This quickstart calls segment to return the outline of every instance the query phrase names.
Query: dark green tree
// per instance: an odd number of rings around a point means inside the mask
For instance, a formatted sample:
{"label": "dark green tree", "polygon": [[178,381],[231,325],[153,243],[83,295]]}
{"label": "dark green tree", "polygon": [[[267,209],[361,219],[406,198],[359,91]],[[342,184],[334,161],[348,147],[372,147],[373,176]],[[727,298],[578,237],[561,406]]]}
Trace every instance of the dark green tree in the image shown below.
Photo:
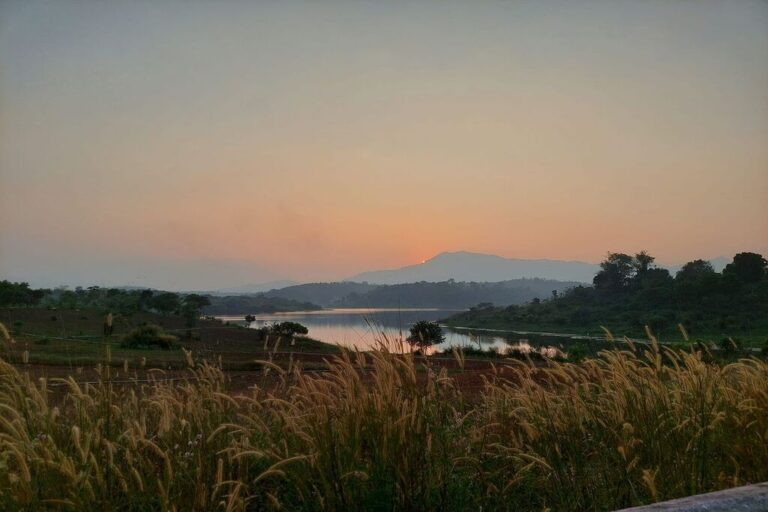
{"label": "dark green tree", "polygon": [[594,276],[593,283],[595,288],[601,291],[614,292],[620,291],[628,287],[634,274],[634,260],[632,256],[622,253],[609,253],[606,259],[600,263],[601,270]]}
{"label": "dark green tree", "polygon": [[676,281],[698,281],[704,277],[714,274],[715,272],[712,266],[708,261],[698,259],[686,263],[677,273],[675,277]]}
{"label": "dark green tree", "polygon": [[207,296],[203,296],[198,294],[189,294],[184,297],[181,307],[182,316],[185,316],[187,327],[193,327],[196,323],[201,314],[202,309],[211,304],[210,300]]}
{"label": "dark green tree", "polygon": [[51,290],[39,289],[31,289],[27,282],[11,282],[3,279],[0,283],[0,306],[32,306],[38,304],[42,298],[48,294]]}
{"label": "dark green tree", "polygon": [[413,347],[417,347],[420,349],[424,349],[436,344],[444,342],[445,338],[441,326],[436,322],[431,322],[422,320],[415,323],[410,329],[410,334],[405,340]]}
{"label": "dark green tree", "polygon": [[178,311],[181,305],[177,294],[170,292],[163,292],[153,296],[149,302],[149,306],[163,314],[169,314]]}
{"label": "dark green tree", "polygon": [[739,279],[742,283],[754,283],[763,280],[768,272],[768,261],[760,254],[749,252],[742,252],[734,256],[733,261],[726,266],[723,272],[724,275],[732,275]]}
{"label": "dark green tree", "polygon": [[270,327],[270,333],[281,336],[289,336],[304,335],[308,334],[308,329],[303,325],[299,323],[295,322],[287,321],[277,323]]}
{"label": "dark green tree", "polygon": [[635,269],[637,276],[642,276],[648,271],[655,260],[655,257],[653,257],[644,250],[635,255],[633,265]]}

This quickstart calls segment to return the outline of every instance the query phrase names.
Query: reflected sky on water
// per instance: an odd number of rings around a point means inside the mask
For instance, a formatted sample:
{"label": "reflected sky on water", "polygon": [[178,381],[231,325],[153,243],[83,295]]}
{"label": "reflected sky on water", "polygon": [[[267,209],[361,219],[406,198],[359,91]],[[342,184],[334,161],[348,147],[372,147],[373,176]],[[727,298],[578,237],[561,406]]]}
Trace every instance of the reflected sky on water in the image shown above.
{"label": "reflected sky on water", "polygon": [[[250,327],[256,328],[282,321],[294,321],[306,326],[309,330],[309,336],[324,342],[357,348],[364,350],[372,348],[381,340],[395,342],[408,336],[410,327],[419,320],[439,321],[459,311],[457,310],[433,309],[395,309],[378,308],[374,309],[330,309],[315,311],[303,311],[268,314],[255,314],[256,320]],[[435,349],[442,350],[454,346],[501,350],[508,350],[510,346],[525,350],[546,347],[562,348],[572,340],[568,337],[530,333],[519,333],[443,327],[446,341]],[[222,321],[243,322],[243,316],[221,316]]]}

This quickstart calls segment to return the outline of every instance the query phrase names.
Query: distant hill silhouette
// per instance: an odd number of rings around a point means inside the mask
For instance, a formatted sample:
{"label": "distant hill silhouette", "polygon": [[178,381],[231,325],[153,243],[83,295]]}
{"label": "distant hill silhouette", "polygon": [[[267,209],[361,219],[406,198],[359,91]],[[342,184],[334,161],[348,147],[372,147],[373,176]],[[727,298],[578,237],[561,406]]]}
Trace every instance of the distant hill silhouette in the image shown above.
{"label": "distant hill silhouette", "polygon": [[451,279],[458,281],[495,282],[527,278],[537,278],[590,283],[600,267],[596,264],[573,261],[517,259],[511,259],[493,255],[462,251],[441,253],[421,264],[407,266],[396,269],[365,272],[351,277],[347,281],[366,282],[374,284],[402,284],[422,281],[439,282]]}
{"label": "distant hill silhouette", "polygon": [[274,299],[313,303],[325,307],[352,307],[356,308],[383,307],[397,308],[429,307],[453,309],[462,309],[481,303],[492,303],[496,305],[520,304],[536,298],[549,298],[554,290],[560,293],[581,283],[576,282],[568,282],[533,278],[490,283],[486,282],[459,282],[455,281],[431,282],[421,282],[392,285],[376,285],[368,283],[343,282],[339,283],[309,283],[266,292],[263,296]]}
{"label": "distant hill silhouette", "polygon": [[285,288],[299,284],[295,281],[287,280],[278,280],[260,283],[253,283],[239,286],[219,289],[209,293],[217,295],[232,295],[255,294],[265,292],[271,290]]}
{"label": "distant hill silhouette", "polygon": [[352,293],[333,304],[337,307],[384,307],[423,308],[434,307],[448,309],[463,309],[483,303],[504,306],[515,304],[522,304],[536,298],[545,299],[553,296],[553,292],[560,294],[580,284],[576,282],[535,279],[521,279],[498,282],[458,282],[454,281],[434,282],[422,282],[392,285],[379,285],[365,293]]}
{"label": "distant hill silhouette", "polygon": [[264,293],[265,296],[303,302],[310,302],[325,307],[331,307],[350,294],[364,294],[377,287],[376,286],[362,283],[344,282],[336,282],[334,283],[309,283],[270,290]]}

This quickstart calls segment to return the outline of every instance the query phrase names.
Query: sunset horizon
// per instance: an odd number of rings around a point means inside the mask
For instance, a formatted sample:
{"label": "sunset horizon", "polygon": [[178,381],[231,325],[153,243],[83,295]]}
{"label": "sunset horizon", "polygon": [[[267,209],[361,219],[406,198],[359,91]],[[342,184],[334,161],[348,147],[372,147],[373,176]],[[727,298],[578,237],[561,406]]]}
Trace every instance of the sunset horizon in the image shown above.
{"label": "sunset horizon", "polygon": [[[232,280],[337,280],[363,271],[411,265],[445,251],[466,250],[512,258],[599,261],[609,252],[649,251],[667,266],[750,251],[768,253],[768,30],[768,9],[764,2],[553,2],[554,10],[535,1],[469,7],[459,2],[421,3],[394,9],[367,3],[322,5],[169,3],[7,2],[0,9],[0,271],[16,279],[42,283],[93,282],[189,287],[188,278],[229,287]],[[156,284],[144,276],[162,275],[165,282]]]}

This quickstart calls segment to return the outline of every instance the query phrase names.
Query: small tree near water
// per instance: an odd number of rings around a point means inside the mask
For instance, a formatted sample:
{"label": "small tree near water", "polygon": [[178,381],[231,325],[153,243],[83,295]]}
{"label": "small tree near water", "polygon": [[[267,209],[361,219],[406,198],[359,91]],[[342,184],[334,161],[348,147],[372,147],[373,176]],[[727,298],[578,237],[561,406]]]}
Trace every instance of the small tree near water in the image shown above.
{"label": "small tree near water", "polygon": [[435,344],[439,344],[445,341],[445,337],[441,328],[437,322],[431,322],[422,320],[414,324],[410,329],[410,334],[406,340],[412,348],[416,347],[420,349],[425,349]]}
{"label": "small tree near water", "polygon": [[270,329],[271,333],[276,335],[285,336],[305,335],[308,334],[308,329],[303,325],[296,322],[285,321],[278,323],[274,324]]}

